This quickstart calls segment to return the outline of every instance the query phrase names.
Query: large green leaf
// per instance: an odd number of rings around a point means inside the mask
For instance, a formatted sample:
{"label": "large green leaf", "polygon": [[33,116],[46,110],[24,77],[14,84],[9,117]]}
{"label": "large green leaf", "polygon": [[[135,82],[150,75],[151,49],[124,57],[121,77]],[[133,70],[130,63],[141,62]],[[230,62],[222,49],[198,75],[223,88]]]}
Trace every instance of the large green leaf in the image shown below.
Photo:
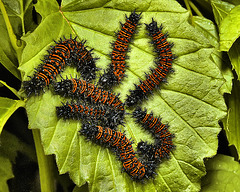
{"label": "large green leaf", "polygon": [[222,155],[219,154],[212,159],[211,159],[206,162],[207,174],[203,179],[202,190],[202,192],[207,192],[226,191],[239,191],[240,189],[240,184],[239,186],[240,178],[240,166],[238,162],[234,161],[234,158],[228,156]]}
{"label": "large green leaf", "polygon": [[223,20],[220,25],[219,29],[220,37],[220,50],[223,51],[228,51],[232,45],[240,35],[240,26],[239,28],[240,22],[240,14],[239,16],[240,9],[240,5],[234,7]]}
{"label": "large green leaf", "polygon": [[[220,51],[229,51],[228,53],[233,67],[238,75],[238,79],[240,74],[239,67],[239,52],[238,54],[239,46],[239,39],[237,42],[237,39],[240,35],[239,20],[240,22],[239,12],[240,8],[239,1],[231,2],[230,3],[222,1],[216,0],[212,0],[211,2],[216,22],[217,22],[219,28],[220,42]],[[235,3],[238,6],[234,6]]]}
{"label": "large green leaf", "polygon": [[219,27],[222,21],[234,7],[234,5],[230,3],[224,1],[218,0],[211,0],[212,9],[213,11],[215,20],[218,26]]}
{"label": "large green leaf", "polygon": [[0,97],[0,134],[1,134],[3,127],[4,126],[6,122],[9,118],[19,107],[23,107],[25,106],[25,102],[21,100],[14,100],[7,98]]}
{"label": "large green leaf", "polygon": [[[0,50],[0,61],[3,66],[17,78],[21,80],[20,72],[17,70],[18,65],[18,61],[22,46],[19,40],[22,35],[24,35],[28,31],[33,31],[37,25],[33,21],[32,10],[33,4],[31,0],[21,1],[23,0],[13,0],[7,1],[3,0],[1,10],[6,10],[6,13],[0,12],[0,29],[1,37],[0,41],[1,45]],[[10,18],[8,23],[7,18]]]}
{"label": "large green leaf", "polygon": [[0,149],[0,190],[1,192],[5,192],[9,191],[8,189],[7,180],[8,180],[14,177],[12,169],[12,162],[15,162],[15,158],[17,157],[17,152],[20,151],[24,153],[30,157],[32,159],[36,161],[35,153],[33,148],[19,140],[16,136],[4,130],[0,136],[0,144],[1,142]]}
{"label": "large green leaf", "polygon": [[[23,80],[28,80],[27,75],[32,75],[35,67],[37,67],[50,45],[54,45],[53,39],[57,40],[64,35],[68,38],[70,33],[78,36],[80,40],[86,39],[89,47],[95,49],[95,56],[101,57],[96,65],[104,70],[110,62],[107,54],[112,50],[109,43],[115,39],[114,32],[120,29],[119,21],[124,22],[125,14],[129,15],[131,10],[143,11],[141,23],[150,23],[152,17],[164,26],[164,32],[169,32],[169,41],[174,42],[173,52],[178,56],[173,65],[175,72],[168,77],[168,84],[163,85],[161,91],[155,91],[153,96],[148,101],[143,103],[143,107],[147,108],[150,113],[151,109],[156,115],[161,115],[164,123],[168,122],[170,126],[170,131],[175,134],[174,142],[176,149],[171,154],[171,159],[163,162],[157,171],[158,175],[154,180],[150,180],[143,184],[133,182],[126,173],[121,173],[121,162],[117,160],[114,154],[110,151],[85,140],[78,132],[81,128],[81,122],[71,120],[67,121],[56,119],[55,107],[61,104],[65,99],[53,94],[51,88],[39,96],[31,97],[28,101],[26,107],[29,119],[29,126],[33,129],[40,129],[41,137],[46,154],[55,154],[58,167],[61,174],[68,172],[73,180],[79,187],[88,181],[90,191],[200,191],[200,179],[205,173],[203,159],[215,155],[218,146],[217,137],[220,130],[218,123],[226,114],[226,107],[222,96],[219,91],[225,81],[218,66],[210,57],[214,49],[206,37],[188,23],[189,13],[174,0],[148,1],[112,1],[103,5],[98,1],[84,1],[79,5],[74,1],[64,1],[60,11],[55,7],[50,6],[52,9],[35,31],[24,39],[27,45],[23,53],[20,69],[24,74]],[[123,102],[127,95],[139,78],[143,79],[146,72],[150,72],[149,67],[154,67],[154,58],[153,47],[149,43],[150,39],[146,34],[145,27],[141,25],[138,33],[134,38],[129,55],[127,75],[122,84],[113,91],[117,93],[121,93],[120,97]],[[125,127],[118,126],[118,129],[125,130],[127,137],[132,138],[135,143],[134,148],[140,140],[152,140],[151,136],[134,123],[133,119],[128,114]],[[62,75],[77,75],[73,68],[67,68]],[[38,11],[46,9],[46,5],[43,3],[38,5]],[[91,8],[87,10],[86,5]],[[84,5],[82,9],[80,5]]]}
{"label": "large green leaf", "polygon": [[0,152],[1,156],[5,156],[9,158],[11,162],[15,162],[15,158],[17,157],[17,152],[20,152],[28,156],[30,160],[37,161],[36,156],[34,149],[34,146],[30,146],[30,145],[21,141],[22,140],[18,138],[14,135],[4,130],[1,135],[0,138],[1,145],[0,150]]}
{"label": "large green leaf", "polygon": [[229,50],[228,55],[230,59],[233,69],[235,69],[236,72],[238,76],[238,80],[240,80],[240,38],[238,38],[233,44],[231,48]]}
{"label": "large green leaf", "polygon": [[223,84],[220,90],[222,94],[225,93],[231,93],[232,87],[232,82],[233,76],[231,68],[227,67],[230,65],[222,58],[222,52],[220,52],[218,51],[219,47],[219,38],[216,26],[214,24],[212,21],[207,19],[203,17],[194,16],[193,18],[194,26],[197,29],[206,37],[211,44],[211,45],[215,47],[215,48],[211,55],[212,59],[216,65],[221,71],[226,82]]}
{"label": "large green leaf", "polygon": [[17,69],[18,64],[17,59],[15,52],[15,51],[11,45],[10,39],[6,29],[6,25],[2,16],[1,14],[0,16],[0,31],[2,39],[1,37],[0,41],[1,45],[0,50],[0,61],[1,65],[2,65],[16,77],[19,79],[21,79],[21,77],[19,72]]}
{"label": "large green leaf", "polygon": [[10,160],[6,157],[0,155],[0,191],[8,192],[9,191],[7,183],[7,179],[8,180],[14,177],[13,173],[12,172],[12,166]]}
{"label": "large green leaf", "polygon": [[233,145],[236,147],[238,154],[238,158],[240,158],[239,156],[240,148],[240,131],[239,133],[240,125],[240,95],[239,91],[240,89],[240,85],[239,81],[235,80],[234,81],[233,87],[231,95],[229,95],[227,96],[229,103],[228,101],[229,112],[228,110],[228,115],[224,120],[224,126],[225,130],[229,143],[229,145]]}
{"label": "large green leaf", "polygon": [[24,0],[2,0],[7,11],[9,18],[10,16],[10,21],[14,30],[15,34],[20,37],[28,31],[30,30],[31,31],[35,29],[36,25],[33,20],[33,15],[32,10],[33,6],[33,2],[30,0],[22,1]]}
{"label": "large green leaf", "polygon": [[0,80],[0,87],[5,86],[7,88],[20,99],[21,99],[19,95],[18,96],[18,91],[14,88],[10,86],[5,82]]}

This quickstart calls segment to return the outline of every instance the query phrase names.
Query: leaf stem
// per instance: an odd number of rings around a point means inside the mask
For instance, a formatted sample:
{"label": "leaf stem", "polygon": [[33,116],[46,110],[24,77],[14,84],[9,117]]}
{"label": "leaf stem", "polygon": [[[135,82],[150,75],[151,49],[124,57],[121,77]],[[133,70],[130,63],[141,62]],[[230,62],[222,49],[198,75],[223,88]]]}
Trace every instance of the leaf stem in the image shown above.
{"label": "leaf stem", "polygon": [[191,8],[189,4],[189,0],[184,0],[186,7],[189,12],[191,17],[193,16],[192,13]]}
{"label": "leaf stem", "polygon": [[24,8],[23,1],[20,1],[21,15],[22,29],[23,35],[25,35],[25,31],[24,20],[24,13],[23,6]]}
{"label": "leaf stem", "polygon": [[196,7],[194,3],[191,2],[193,1],[189,1],[189,3],[190,7],[194,10],[197,15],[203,17],[202,13],[201,13],[197,7]]}
{"label": "leaf stem", "polygon": [[35,129],[32,130],[32,131],[35,144],[39,168],[40,182],[41,187],[41,191],[48,192],[53,192],[54,190],[54,179],[52,167],[52,160],[51,156],[48,156],[44,154],[44,151],[41,143],[40,134],[39,130]]}

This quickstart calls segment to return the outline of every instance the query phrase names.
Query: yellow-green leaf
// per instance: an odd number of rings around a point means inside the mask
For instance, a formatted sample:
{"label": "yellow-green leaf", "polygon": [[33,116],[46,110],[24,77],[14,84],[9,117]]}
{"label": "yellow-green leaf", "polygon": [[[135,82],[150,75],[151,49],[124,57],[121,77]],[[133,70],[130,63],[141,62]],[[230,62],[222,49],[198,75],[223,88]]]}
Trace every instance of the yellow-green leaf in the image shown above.
{"label": "yellow-green leaf", "polygon": [[0,97],[0,133],[1,133],[4,126],[6,122],[9,118],[19,107],[23,107],[25,106],[25,102],[21,100],[13,100],[8,98]]}
{"label": "yellow-green leaf", "polygon": [[220,50],[223,51],[228,51],[233,44],[240,35],[240,5],[239,5],[235,7],[229,12],[229,13],[223,20],[220,25],[219,29],[220,41]]}
{"label": "yellow-green leaf", "polygon": [[227,156],[219,154],[212,159],[210,159],[206,162],[207,174],[203,179],[202,184],[202,192],[225,191],[225,192],[236,191],[240,191],[240,184],[239,186],[240,178],[240,166],[238,162],[234,161],[234,158],[232,157]]}
{"label": "yellow-green leaf", "polygon": [[224,128],[228,139],[229,145],[234,145],[236,148],[238,153],[238,157],[239,159],[240,145],[240,131],[239,133],[240,127],[240,94],[239,89],[240,91],[240,85],[239,81],[235,80],[234,81],[233,87],[231,95],[227,95],[228,105],[229,109],[228,114],[224,121]]}

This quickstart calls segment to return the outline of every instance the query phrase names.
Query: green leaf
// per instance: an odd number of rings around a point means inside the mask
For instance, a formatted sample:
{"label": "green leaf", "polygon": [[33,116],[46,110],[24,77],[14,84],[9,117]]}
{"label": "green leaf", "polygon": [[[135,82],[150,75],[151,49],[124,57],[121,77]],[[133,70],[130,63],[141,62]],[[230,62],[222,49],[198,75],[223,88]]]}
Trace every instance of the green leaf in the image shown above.
{"label": "green leaf", "polygon": [[220,39],[220,50],[223,51],[228,51],[232,45],[240,35],[240,26],[239,28],[240,22],[240,14],[239,16],[240,9],[240,5],[238,5],[230,11],[228,15],[223,20],[220,25],[219,29]]}
{"label": "green leaf", "polygon": [[[87,0],[79,2],[80,1],[64,0],[62,2],[62,11],[76,11],[88,9],[99,7],[101,7],[105,5],[110,1],[107,0],[95,0],[87,1]],[[139,1],[139,3],[144,3],[144,1]],[[130,1],[129,1],[125,3],[128,4],[128,2],[132,2]],[[122,3],[121,0],[120,3]]]}
{"label": "green leaf", "polygon": [[212,9],[213,11],[215,20],[218,26],[219,27],[222,21],[235,6],[232,4],[224,1],[218,0],[211,0]]}
{"label": "green leaf", "polygon": [[[7,11],[12,26],[15,34],[19,37],[20,37],[25,34],[28,30],[32,31],[35,29],[36,25],[35,23],[34,25],[32,10],[33,6],[33,2],[30,0],[23,1],[21,0],[13,0],[11,1],[3,0],[4,5]],[[4,25],[5,25],[4,21],[3,24]]]}
{"label": "green leaf", "polygon": [[238,77],[238,80],[240,80],[240,38],[239,38],[235,41],[237,42],[234,42],[228,53],[228,55],[230,59],[233,69],[235,69],[236,72]]}
{"label": "green leaf", "polygon": [[193,16],[194,27],[200,31],[208,40],[211,45],[217,48],[219,47],[219,39],[217,29],[213,22],[212,21],[207,19],[203,17],[197,16]]}
{"label": "green leaf", "polygon": [[218,34],[217,29],[213,22],[203,17],[195,17],[197,16],[193,17],[194,27],[197,29],[207,38],[211,45],[215,47],[215,48],[211,55],[212,59],[216,65],[221,71],[223,76],[225,80],[225,82],[222,86],[220,90],[222,94],[227,93],[231,93],[232,85],[232,81],[233,77],[232,70],[228,67],[229,65],[222,57],[222,52],[220,52],[218,51],[219,47],[219,38]]}
{"label": "green leaf", "polygon": [[57,1],[53,0],[48,0],[50,1],[38,1],[38,2],[35,6],[37,12],[41,15],[43,21],[48,15],[55,13],[55,12],[59,12],[59,7]]}
{"label": "green leaf", "polygon": [[[240,85],[239,81],[235,80],[234,81],[233,87],[231,95],[228,95],[227,97],[229,102],[228,105],[229,108],[228,115],[223,122],[224,122],[224,128],[228,139],[229,145],[234,145],[236,148],[238,153],[239,154],[240,154],[240,132],[239,134],[240,126],[240,95],[239,91],[240,89]],[[239,158],[239,156],[238,154],[238,158]]]}
{"label": "green leaf", "polygon": [[19,107],[24,107],[26,103],[21,100],[14,100],[7,98],[0,97],[0,104],[1,102],[0,107],[0,133],[2,132],[3,126],[4,126],[6,122],[9,118]]}
{"label": "green leaf", "polygon": [[13,93],[20,99],[20,95],[19,97],[17,90],[12,87],[9,86],[9,84],[8,86],[6,82],[0,80],[0,86],[5,86]]}
{"label": "green leaf", "polygon": [[0,148],[0,152],[1,156],[4,156],[8,158],[11,162],[15,162],[15,158],[17,157],[17,152],[20,152],[28,156],[31,160],[36,161],[36,155],[33,147],[23,142],[18,138],[14,135],[8,132],[3,130],[1,135],[0,138],[1,145]]}
{"label": "green leaf", "polygon": [[234,5],[239,5],[240,4],[240,0],[225,0],[225,1]]}
{"label": "green leaf", "polygon": [[[21,79],[21,77],[19,71],[17,70],[18,62],[16,56],[15,50],[12,48],[8,33],[7,34],[6,25],[3,19],[2,15],[0,15],[0,31],[2,39],[1,37],[0,41],[1,45],[0,50],[0,63],[16,77],[19,79]],[[12,18],[11,21],[12,22],[13,22]]]}
{"label": "green leaf", "polygon": [[36,161],[35,151],[34,151],[33,147],[26,144],[21,141],[14,135],[8,132],[3,130],[2,134],[0,136],[0,185],[0,191],[6,192],[10,190],[8,190],[8,186],[6,181],[14,177],[12,170],[12,163],[15,162],[15,158],[17,157],[17,152],[19,151],[25,154],[33,160]]}
{"label": "green leaf", "polygon": [[[215,49],[204,35],[188,23],[189,15],[176,1],[166,0],[160,1],[112,1],[101,7],[93,1],[88,1],[89,9],[81,9],[74,11],[68,11],[67,7],[72,7],[75,1],[63,1],[62,12],[54,12],[48,15],[34,32],[24,39],[27,45],[23,53],[20,69],[25,74],[23,80],[29,80],[28,75],[32,75],[34,71],[46,54],[50,45],[54,45],[53,39],[58,41],[61,36],[69,37],[70,33],[77,36],[80,40],[87,40],[86,45],[94,49],[94,56],[100,57],[97,63],[98,68],[106,69],[110,61],[108,55],[111,50],[110,44],[115,38],[114,33],[120,28],[119,21],[125,22],[125,15],[136,9],[143,11],[141,23],[150,23],[152,18],[163,24],[163,31],[169,33],[169,41],[175,44],[172,50],[178,57],[173,64],[174,73],[168,76],[168,84],[163,85],[160,91],[155,91],[153,95],[148,101],[143,103],[143,107],[147,108],[149,112],[153,111],[156,116],[161,115],[163,122],[168,122],[170,126],[170,131],[175,134],[174,143],[177,149],[172,152],[170,160],[163,161],[157,170],[158,176],[153,180],[149,180],[144,184],[133,182],[126,173],[121,173],[122,164],[111,151],[85,140],[78,132],[81,128],[81,122],[70,120],[66,121],[57,119],[55,108],[67,100],[52,93],[52,88],[46,90],[44,94],[29,98],[26,105],[29,121],[29,128],[34,129],[39,129],[44,149],[47,154],[55,154],[58,167],[60,174],[68,172],[72,180],[80,187],[88,181],[89,191],[189,191],[200,191],[200,178],[205,174],[204,158],[215,156],[218,145],[217,135],[221,129],[217,122],[226,115],[226,108],[223,97],[219,92],[225,80],[219,68],[220,64],[216,64],[211,58],[211,54]],[[130,46],[131,50],[128,54],[129,58],[128,63],[129,67],[126,71],[127,76],[121,85],[114,89],[114,93],[121,93],[120,97],[123,102],[139,78],[144,79],[145,73],[150,71],[148,67],[154,67],[154,54],[150,39],[146,34],[145,26],[141,25]],[[141,140],[153,141],[150,135],[142,130],[128,114],[125,127],[119,125],[118,129],[126,132],[127,137],[134,139],[134,149]],[[75,69],[67,68],[61,76],[77,75]],[[130,110],[125,110],[130,114]]]}
{"label": "green leaf", "polygon": [[21,80],[21,76],[20,73],[15,65],[9,58],[5,53],[2,46],[1,48],[0,46],[0,63],[10,72],[17,78],[20,80]]}
{"label": "green leaf", "polygon": [[240,191],[240,184],[239,186],[240,178],[240,166],[238,162],[234,161],[234,158],[228,156],[222,155],[219,154],[212,159],[210,159],[206,162],[207,174],[203,179],[201,192],[225,191]]}
{"label": "green leaf", "polygon": [[5,157],[0,155],[0,191],[8,192],[9,191],[7,181],[8,180],[14,177],[12,170],[12,166],[10,161],[9,159]]}
{"label": "green leaf", "polygon": [[[31,0],[24,1],[20,0],[21,1],[12,0],[14,1],[3,1],[1,8],[4,9],[0,16],[0,30],[1,36],[0,45],[1,43],[0,52],[0,61],[3,66],[18,79],[21,80],[21,75],[17,68],[18,66],[18,60],[20,60],[22,48],[23,48],[23,43],[18,39],[23,35],[29,30],[34,30],[36,26],[33,20],[32,15],[33,4]],[[6,13],[3,11],[6,10]],[[6,19],[9,18],[9,22],[8,19]]]}

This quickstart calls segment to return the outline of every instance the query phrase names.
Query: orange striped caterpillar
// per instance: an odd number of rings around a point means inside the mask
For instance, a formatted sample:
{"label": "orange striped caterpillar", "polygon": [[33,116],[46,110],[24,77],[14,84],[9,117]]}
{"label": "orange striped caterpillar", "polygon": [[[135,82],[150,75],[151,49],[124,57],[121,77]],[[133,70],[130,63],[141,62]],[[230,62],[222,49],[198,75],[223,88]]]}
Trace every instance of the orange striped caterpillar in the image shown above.
{"label": "orange striped caterpillar", "polygon": [[150,24],[146,24],[146,27],[149,32],[149,34],[152,38],[153,39],[152,43],[154,44],[155,48],[155,50],[158,54],[156,63],[157,67],[155,69],[151,69],[152,74],[147,74],[145,80],[140,82],[137,86],[136,84],[134,90],[130,90],[130,95],[128,95],[125,104],[129,107],[136,105],[136,104],[141,102],[145,99],[147,99],[147,96],[152,93],[153,90],[159,86],[161,82],[166,82],[166,78],[168,73],[173,71],[172,68],[172,62],[176,57],[176,56],[172,54],[171,48],[173,47],[173,43],[169,43],[167,40],[167,34],[163,34],[162,31],[162,27],[161,25],[158,29],[157,23],[152,18],[152,22]]}
{"label": "orange striped caterpillar", "polygon": [[64,79],[60,82],[58,82],[54,85],[54,89],[56,93],[61,95],[63,96],[67,96],[75,98],[81,98],[87,100],[91,101],[89,102],[97,103],[109,106],[110,107],[117,110],[124,111],[124,105],[117,95],[114,94],[109,91],[104,90],[84,80],[75,78],[70,78],[72,79]]}
{"label": "orange striped caterpillar", "polygon": [[138,143],[138,150],[150,161],[160,162],[161,159],[165,158],[169,158],[169,154],[175,147],[171,139],[175,136],[168,131],[169,124],[164,124],[162,123],[160,118],[153,117],[153,113],[148,114],[145,109],[144,111],[139,107],[137,107],[134,111],[132,115],[136,120],[136,122],[140,124],[142,127],[152,133],[152,134],[155,139],[155,143],[153,144],[146,144],[148,143],[142,141]]}
{"label": "orange striped caterpillar", "polygon": [[141,18],[141,13],[139,14],[135,13],[135,11],[131,13],[129,17],[126,16],[126,22],[123,24],[121,24],[122,28],[121,29],[117,34],[117,39],[116,41],[112,43],[113,50],[111,54],[110,53],[111,61],[111,62],[107,70],[100,78],[97,84],[105,89],[107,88],[110,89],[115,85],[121,83],[121,82],[125,75],[126,62],[125,59],[127,58],[126,53],[128,50],[129,42],[131,41],[132,37],[136,30],[137,25],[139,25],[138,23]]}
{"label": "orange striped caterpillar", "polygon": [[97,124],[107,126],[111,128],[116,128],[117,125],[122,124],[123,124],[124,112],[125,111],[117,111],[103,105],[85,105],[78,103],[70,103],[66,103],[61,106],[56,107],[57,116],[66,120],[67,119],[73,119],[77,120],[82,119],[80,120],[86,121],[87,120]]}
{"label": "orange striped caterpillar", "polygon": [[96,68],[95,61],[99,58],[93,58],[91,52],[92,50],[88,51],[85,45],[84,45],[86,41],[82,41],[80,42],[76,41],[76,38],[72,39],[70,36],[70,39],[66,39],[62,40],[61,38],[59,42],[54,42],[57,44],[51,48],[48,52],[49,54],[45,56],[44,60],[42,60],[43,63],[39,65],[35,72],[29,81],[23,81],[23,88],[29,97],[33,92],[36,95],[43,91],[45,87],[49,86],[53,82],[55,81],[57,75],[61,73],[65,69],[66,65],[71,65],[77,68],[77,69],[81,74],[82,78],[90,80],[95,79],[96,75],[96,71],[98,71],[98,68]]}
{"label": "orange striped caterpillar", "polygon": [[153,177],[156,173],[154,172],[155,168],[155,166],[150,162],[141,162],[136,156],[132,146],[132,141],[129,140],[124,133],[122,133],[109,128],[104,128],[100,126],[97,126],[88,124],[84,124],[81,130],[80,129],[80,134],[85,136],[88,139],[98,144],[103,145],[113,150],[117,155],[121,161],[123,166],[123,169],[130,175],[132,179],[139,181],[141,181],[147,178]]}

